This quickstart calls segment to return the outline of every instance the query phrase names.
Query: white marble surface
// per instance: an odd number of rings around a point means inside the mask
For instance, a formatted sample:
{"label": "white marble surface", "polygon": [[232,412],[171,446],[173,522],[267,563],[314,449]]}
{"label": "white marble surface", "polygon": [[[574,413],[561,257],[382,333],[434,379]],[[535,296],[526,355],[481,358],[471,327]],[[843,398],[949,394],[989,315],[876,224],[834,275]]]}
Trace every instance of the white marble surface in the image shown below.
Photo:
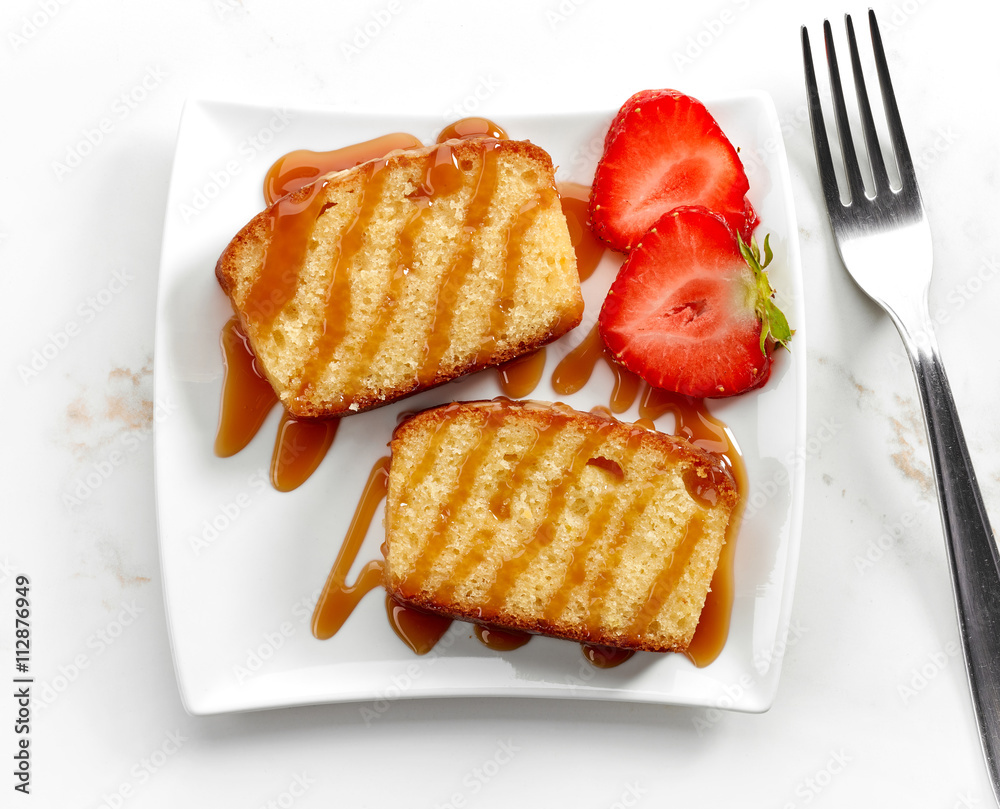
{"label": "white marble surface", "polygon": [[[219,0],[173,4],[13,0],[0,11],[5,193],[0,201],[0,281],[3,291],[3,530],[0,541],[0,675],[12,680],[15,578],[30,576],[36,701],[31,727],[32,795],[14,793],[15,700],[2,703],[0,804],[106,807],[324,805],[506,806],[516,800],[583,806],[992,806],[968,696],[918,403],[897,336],[886,318],[855,289],[837,259],[822,209],[804,106],[798,26],[866,8],[856,3],[735,0],[709,4],[573,2],[482,4],[390,1],[361,4]],[[192,96],[375,112],[482,112],[502,122],[504,114],[616,107],[636,89],[669,85],[703,97],[759,88],[773,95],[784,128],[799,221],[808,326],[808,450],[803,540],[791,629],[777,701],[766,715],[742,715],[681,708],[500,699],[397,702],[367,726],[357,704],[210,717],[188,717],[177,693],[164,614],[157,548],[152,454],[154,309],[162,224],[177,121],[185,99]],[[938,335],[989,510],[1000,520],[1000,434],[994,414],[1000,383],[993,345],[999,286],[997,106],[992,96],[1000,62],[995,40],[1000,10],[967,0],[875,2],[934,233],[937,258],[930,307],[941,315]]]}

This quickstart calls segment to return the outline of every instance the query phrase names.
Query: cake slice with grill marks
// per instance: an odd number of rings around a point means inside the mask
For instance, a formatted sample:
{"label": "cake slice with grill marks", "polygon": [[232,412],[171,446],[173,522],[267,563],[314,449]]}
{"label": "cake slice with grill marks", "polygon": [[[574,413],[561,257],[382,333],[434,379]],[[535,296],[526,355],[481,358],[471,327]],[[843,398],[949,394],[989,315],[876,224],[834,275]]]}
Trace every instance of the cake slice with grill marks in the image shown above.
{"label": "cake slice with grill marks", "polygon": [[399,426],[393,436],[386,508],[385,579],[387,590],[404,603],[454,618],[603,645],[653,651],[684,651],[693,638],[737,499],[736,484],[721,459],[679,438],[557,405],[496,400],[491,402],[457,403],[421,412]]}
{"label": "cake slice with grill marks", "polygon": [[231,299],[259,363],[288,412],[301,417],[329,417],[361,411],[529,352],[567,332],[581,321],[583,305],[574,253],[555,185],[552,161],[545,151],[528,142],[476,138],[394,153],[344,172],[329,175],[277,201],[240,231],[220,257],[215,274]]}

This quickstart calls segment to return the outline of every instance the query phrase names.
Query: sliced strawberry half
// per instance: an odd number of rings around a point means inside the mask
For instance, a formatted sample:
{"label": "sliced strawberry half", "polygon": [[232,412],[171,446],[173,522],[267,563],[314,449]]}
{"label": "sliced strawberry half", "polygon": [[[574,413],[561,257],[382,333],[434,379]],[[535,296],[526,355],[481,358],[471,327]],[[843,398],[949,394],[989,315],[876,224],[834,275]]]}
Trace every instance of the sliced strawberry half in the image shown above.
{"label": "sliced strawberry half", "polygon": [[773,292],[764,269],[771,257],[766,238],[763,261],[754,241],[749,247],[732,231],[723,217],[702,207],[679,207],[660,218],[628,256],[611,288],[598,319],[602,339],[617,361],[652,385],[693,397],[724,397],[738,394],[763,384],[769,376],[774,345],[787,344],[792,335],[784,316],[772,301]]}
{"label": "sliced strawberry half", "polygon": [[702,205],[725,216],[747,240],[755,222],[746,220],[752,210],[745,198],[749,185],[744,168],[735,149],[705,106],[695,99],[674,90],[646,90],[632,96],[622,107],[613,121],[605,138],[605,149],[596,171],[590,204],[591,225],[595,234],[614,249],[627,252],[661,215],[679,206]]}

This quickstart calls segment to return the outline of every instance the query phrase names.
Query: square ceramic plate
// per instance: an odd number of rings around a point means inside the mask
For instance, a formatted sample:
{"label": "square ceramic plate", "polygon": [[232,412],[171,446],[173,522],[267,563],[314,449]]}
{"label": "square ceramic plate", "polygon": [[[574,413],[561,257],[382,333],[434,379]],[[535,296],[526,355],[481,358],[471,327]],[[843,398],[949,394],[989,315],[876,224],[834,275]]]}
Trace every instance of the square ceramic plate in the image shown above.
{"label": "square ceramic plate", "polygon": [[[431,143],[447,120],[263,108],[208,101],[189,102],[182,117],[166,216],[157,315],[155,393],[159,415],[155,427],[159,534],[167,614],[180,690],[188,711],[199,714],[337,701],[371,701],[376,711],[398,697],[485,696],[564,697],[678,704],[751,711],[767,710],[775,693],[789,616],[800,535],[805,451],[804,311],[795,219],[779,123],[770,97],[757,93],[707,103],[743,157],[751,183],[750,196],[776,254],[769,274],[796,334],[790,353],[781,351],[768,384],[755,393],[708,403],[712,412],[730,425],[744,453],[751,488],[736,550],[734,607],[729,641],[715,663],[699,669],[683,656],[640,653],[618,668],[598,670],[585,661],[577,644],[539,637],[521,649],[500,654],[481,645],[468,624],[456,624],[428,657],[415,657],[389,628],[382,592],[370,592],[338,635],[324,642],[312,637],[310,615],[338,550],[372,464],[384,453],[399,411],[460,399],[492,398],[500,393],[494,372],[487,371],[381,409],[348,418],[318,471],[298,490],[281,494],[267,480],[279,414],[275,409],[253,441],[238,455],[224,460],[213,455],[223,369],[218,336],[232,309],[213,277],[215,261],[232,236],[264,206],[261,188],[266,169],[281,155],[296,148],[327,150],[402,130]],[[562,181],[590,183],[612,111],[551,116],[506,117],[500,122],[514,139],[530,139],[551,153]],[[547,382],[557,361],[587,334],[620,261],[608,252],[584,288],[587,307],[582,325],[548,349],[546,375],[532,398],[564,401],[582,410],[607,404],[611,373],[601,366],[583,391],[558,398]],[[381,513],[377,514],[355,567],[380,555]],[[669,414],[656,425],[667,432],[674,426]],[[637,419],[635,407],[620,418]]]}

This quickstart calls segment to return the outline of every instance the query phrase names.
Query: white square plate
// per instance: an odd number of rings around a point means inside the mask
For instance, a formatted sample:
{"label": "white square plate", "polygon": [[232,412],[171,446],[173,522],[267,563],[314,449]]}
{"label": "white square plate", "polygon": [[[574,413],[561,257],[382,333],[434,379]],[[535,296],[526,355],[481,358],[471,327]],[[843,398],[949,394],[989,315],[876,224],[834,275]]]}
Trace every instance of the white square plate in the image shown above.
{"label": "white square plate", "polygon": [[[325,642],[311,636],[310,617],[373,463],[384,454],[398,411],[459,399],[491,398],[501,393],[494,372],[485,372],[343,422],[330,453],[310,480],[290,494],[271,489],[268,472],[279,414],[275,409],[251,444],[232,459],[213,455],[223,369],[218,336],[232,309],[214,278],[215,261],[232,236],[264,206],[261,189],[265,172],[279,156],[298,147],[324,151],[394,131],[407,131],[430,143],[447,120],[263,108],[209,101],[190,101],[181,122],[165,222],[157,316],[155,394],[158,410],[155,437],[159,532],[166,607],[181,695],[190,713],[201,714],[325,702],[371,700],[374,712],[395,697],[486,696],[567,697],[692,705],[748,711],[766,711],[774,698],[788,623],[800,536],[805,452],[805,333],[797,234],[780,127],[770,97],[755,93],[707,103],[743,157],[751,183],[750,197],[761,218],[758,238],[769,232],[775,255],[770,274],[796,335],[790,352],[779,352],[770,381],[758,392],[708,403],[712,412],[730,425],[745,455],[750,489],[736,552],[734,609],[729,639],[719,659],[701,670],[683,656],[640,653],[616,669],[598,670],[585,661],[577,644],[539,637],[523,648],[503,654],[489,650],[473,638],[471,626],[456,623],[431,655],[416,658],[389,628],[380,591],[369,594],[339,634]],[[548,151],[560,169],[557,178],[590,184],[612,111],[551,116],[507,117],[498,122],[516,139],[530,139]],[[589,331],[619,262],[607,252],[597,272],[583,285],[587,306],[583,325],[549,348],[546,376],[531,398],[565,401],[583,411],[608,402],[611,372],[601,366],[582,392],[558,398],[547,382],[555,363]],[[381,513],[374,520],[355,568],[380,555]],[[657,426],[670,431],[671,415]]]}

